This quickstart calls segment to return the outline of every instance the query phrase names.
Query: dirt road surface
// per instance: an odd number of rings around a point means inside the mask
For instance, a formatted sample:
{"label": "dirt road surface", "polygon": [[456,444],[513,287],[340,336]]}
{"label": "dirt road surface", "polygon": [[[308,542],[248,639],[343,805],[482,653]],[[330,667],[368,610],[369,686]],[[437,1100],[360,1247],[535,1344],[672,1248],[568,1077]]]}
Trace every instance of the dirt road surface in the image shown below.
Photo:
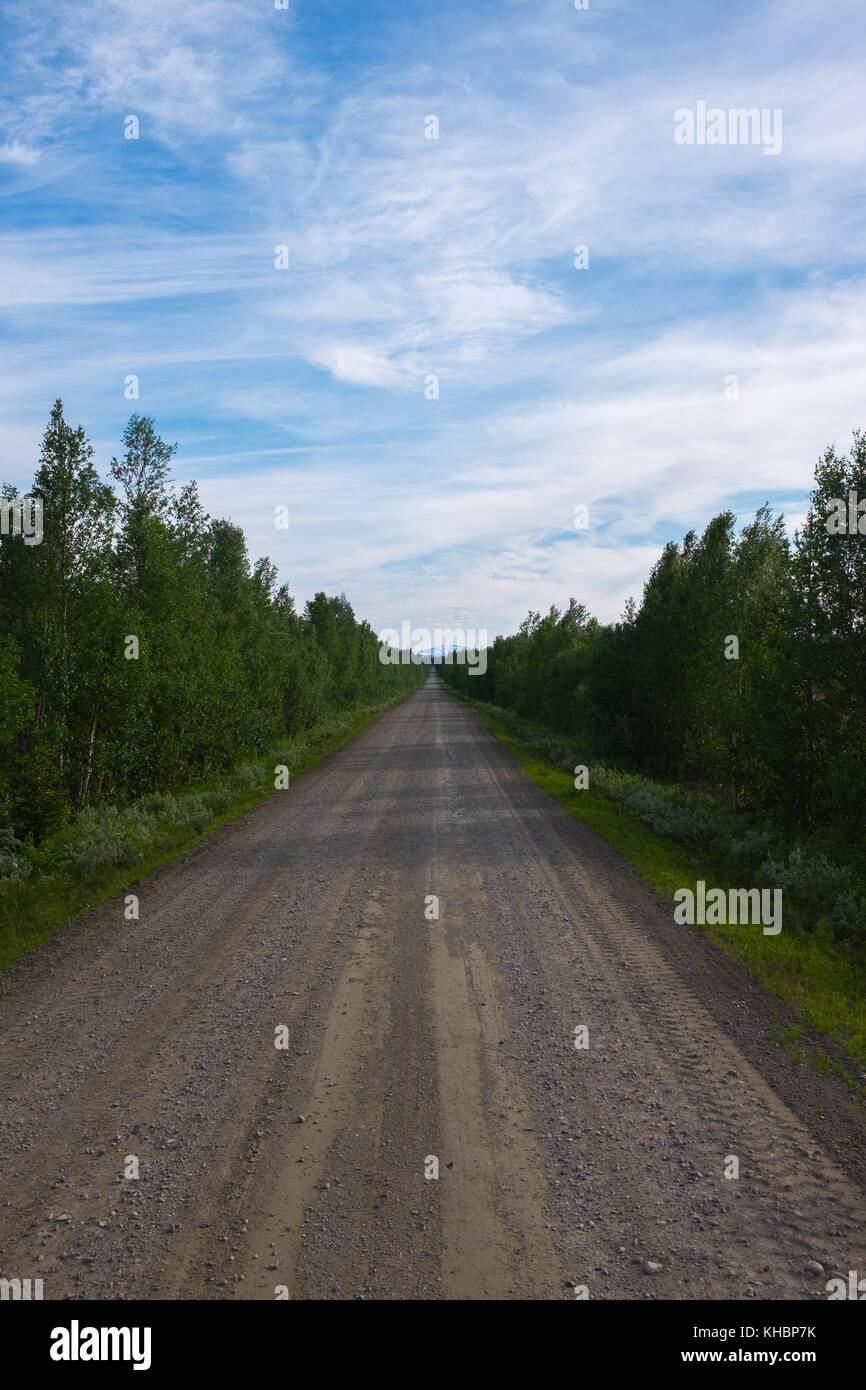
{"label": "dirt road surface", "polygon": [[[43,1278],[45,1298],[275,1298],[281,1285],[292,1299],[519,1299],[602,1298],[823,1299],[831,1272],[865,1271],[862,1116],[844,1085],[793,1063],[766,1031],[790,1023],[786,1011],[673,913],[618,855],[529,781],[499,743],[431,678],[429,684],[291,786],[139,885],[140,921],[126,922],[121,897],[75,923],[0,979],[0,1275]],[[588,1048],[576,1048],[576,1027],[588,1028]],[[805,1270],[810,1259],[826,1268],[820,1279]]]}

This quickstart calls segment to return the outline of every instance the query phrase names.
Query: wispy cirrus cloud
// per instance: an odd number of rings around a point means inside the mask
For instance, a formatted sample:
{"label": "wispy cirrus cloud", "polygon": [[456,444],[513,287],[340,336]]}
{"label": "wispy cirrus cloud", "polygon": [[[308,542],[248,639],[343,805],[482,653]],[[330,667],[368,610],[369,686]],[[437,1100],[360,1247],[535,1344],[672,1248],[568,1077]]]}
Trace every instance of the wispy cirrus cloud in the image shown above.
{"label": "wispy cirrus cloud", "polygon": [[[664,540],[729,505],[744,513],[766,497],[802,510],[816,453],[862,421],[864,279],[860,238],[866,112],[859,96],[865,43],[858,7],[841,0],[831,21],[800,0],[700,14],[685,0],[663,7],[625,0],[578,12],[554,1],[438,5],[435,12],[296,4],[290,13],[214,0],[193,6],[88,0],[76,7],[6,6],[16,75],[2,117],[10,228],[0,238],[5,343],[16,364],[5,382],[5,469],[25,481],[51,399],[59,393],[90,429],[107,461],[131,404],[122,392],[130,372],[141,380],[135,408],[149,411],[201,476],[209,505],[248,525],[253,552],[270,551],[301,597],[314,587],[344,589],[377,626],[468,615],[491,631],[514,627],[525,611],[577,594],[603,617],[616,616]],[[782,109],[782,152],[770,160],[755,146],[676,146],[673,112],[697,103]],[[300,520],[287,547],[273,531],[272,505],[293,500]],[[575,505],[590,506],[591,532],[573,533]],[[127,113],[140,118],[139,140],[123,139]],[[276,245],[290,247],[289,269],[275,268]],[[575,269],[575,246],[588,246],[589,268]],[[438,400],[424,395],[431,374],[439,380]]]}

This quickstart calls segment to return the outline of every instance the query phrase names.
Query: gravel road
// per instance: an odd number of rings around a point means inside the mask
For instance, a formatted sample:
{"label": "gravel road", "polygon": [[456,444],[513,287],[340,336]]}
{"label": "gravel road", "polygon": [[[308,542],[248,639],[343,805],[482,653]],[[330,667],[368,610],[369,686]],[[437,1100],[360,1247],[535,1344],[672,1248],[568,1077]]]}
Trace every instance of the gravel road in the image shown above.
{"label": "gravel road", "polygon": [[[863,1112],[842,1082],[793,1063],[767,1032],[791,1024],[787,1012],[674,913],[616,853],[530,782],[494,738],[431,677],[429,684],[283,791],[138,885],[140,921],[126,922],[120,897],[72,925],[0,978],[0,1275],[43,1278],[45,1298],[235,1298],[496,1299],[624,1298],[823,1299],[831,1272],[866,1271]],[[588,1048],[574,1046],[579,1026],[588,1028]]]}

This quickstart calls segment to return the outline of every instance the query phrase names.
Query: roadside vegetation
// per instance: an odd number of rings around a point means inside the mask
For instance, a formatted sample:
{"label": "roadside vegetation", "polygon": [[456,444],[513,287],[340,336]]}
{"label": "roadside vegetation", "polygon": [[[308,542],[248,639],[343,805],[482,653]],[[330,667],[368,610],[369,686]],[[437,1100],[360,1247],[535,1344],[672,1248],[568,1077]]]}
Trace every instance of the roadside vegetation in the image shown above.
{"label": "roadside vegetation", "polygon": [[[743,859],[736,856],[744,842],[696,835],[697,821],[690,823],[684,835],[664,817],[653,826],[653,817],[622,795],[623,785],[642,787],[644,804],[682,803],[680,790],[636,778],[624,784],[619,774],[608,779],[598,766],[587,790],[575,790],[573,771],[563,769],[564,758],[555,759],[562,746],[560,737],[518,718],[512,713],[459,696],[504,744],[530,777],[571,813],[614,846],[659,892],[672,900],[674,891],[699,879],[726,888],[743,884]],[[826,920],[816,929],[813,885],[803,893],[786,896],[784,930],[777,936],[765,936],[759,927],[705,924],[701,928],[712,940],[794,1010],[807,1023],[861,1065],[866,1065],[866,951],[858,938],[839,940]],[[803,1060],[791,1037],[777,1040],[799,1061]],[[866,1097],[865,1073],[853,1081],[848,1071],[846,1075],[860,1095]],[[812,1061],[826,1069],[837,1069],[838,1063],[827,1054]],[[734,844],[734,859],[727,857],[726,846]],[[741,825],[742,837],[748,843],[748,829]]]}
{"label": "roadside vegetation", "polygon": [[[84,429],[68,425],[60,400],[52,408],[30,497],[41,504],[44,534],[38,541],[5,525],[0,549],[0,967],[69,917],[116,891],[122,874],[146,871],[273,790],[276,764],[296,773],[347,738],[375,713],[419,687],[427,673],[421,666],[380,663],[378,640],[367,623],[358,621],[345,595],[315,594],[300,614],[268,557],[250,564],[243,532],[234,524],[205,515],[194,482],[175,488],[168,477],[174,447],[161,440],[150,417],[132,415],[124,433],[122,456],[111,461],[112,487],[101,480]],[[1,487],[7,523],[19,498],[10,486]]]}
{"label": "roadside vegetation", "polygon": [[[640,604],[630,599],[619,623],[602,625],[574,598],[563,612],[530,613],[516,635],[497,638],[488,649],[484,675],[458,663],[441,666],[442,679],[472,703],[538,782],[618,847],[657,888],[668,894],[701,878],[723,888],[782,889],[785,927],[777,938],[731,925],[704,928],[815,1026],[866,1060],[866,514],[866,437],[857,433],[847,456],[829,449],[818,464],[809,514],[793,540],[767,506],[737,535],[734,515],[726,511],[680,544],[668,543],[646,582]],[[575,786],[580,766],[585,768],[586,789]],[[855,522],[841,530],[842,516]]]}

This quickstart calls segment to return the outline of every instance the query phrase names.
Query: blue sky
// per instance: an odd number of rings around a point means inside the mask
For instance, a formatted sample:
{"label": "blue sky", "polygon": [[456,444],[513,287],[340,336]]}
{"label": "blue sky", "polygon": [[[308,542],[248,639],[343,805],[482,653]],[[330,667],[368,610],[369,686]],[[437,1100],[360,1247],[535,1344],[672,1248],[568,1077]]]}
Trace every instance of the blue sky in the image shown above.
{"label": "blue sky", "polygon": [[[745,519],[766,498],[795,522],[803,514],[816,456],[866,423],[866,280],[863,269],[866,21],[859,1],[712,4],[553,0],[421,4],[294,0],[285,12],[268,0],[89,0],[2,5],[8,62],[0,134],[2,301],[2,478],[26,486],[53,398],[62,396],[70,422],[85,424],[105,470],[131,409],[152,415],[177,450],[177,478],[197,477],[206,508],[245,527],[252,557],[269,553],[300,604],[318,588],[345,593],[375,628],[444,625],[513,631],[528,611],[576,597],[607,620],[640,588],[661,546],[729,505]],[[674,112],[698,104],[781,110],[782,150],[768,157],[759,145],[677,145]],[[289,506],[290,531],[274,528],[274,507]],[[575,506],[589,507],[589,528],[574,530]],[[139,400],[124,399],[124,380],[139,377]],[[589,268],[574,268],[576,245],[589,247]],[[289,268],[274,267],[276,246],[289,246]],[[139,119],[139,139],[123,138],[128,115]],[[425,139],[427,117],[437,117],[439,139]],[[439,378],[438,400],[424,395],[431,375]]]}

